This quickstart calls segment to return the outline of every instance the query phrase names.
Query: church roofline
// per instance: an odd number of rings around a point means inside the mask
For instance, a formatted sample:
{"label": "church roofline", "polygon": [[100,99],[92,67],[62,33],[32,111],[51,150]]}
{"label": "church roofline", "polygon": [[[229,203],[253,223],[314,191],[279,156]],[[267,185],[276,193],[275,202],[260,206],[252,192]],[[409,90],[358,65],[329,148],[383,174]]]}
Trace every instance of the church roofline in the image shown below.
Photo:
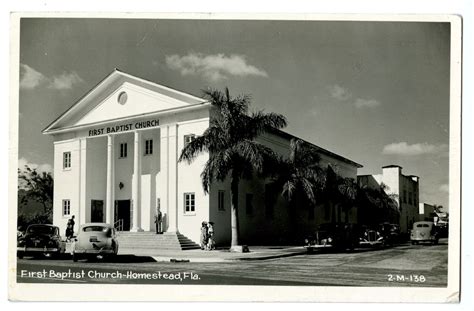
{"label": "church roofline", "polygon": [[62,120],[76,110],[81,107],[86,98],[88,97],[101,87],[103,87],[106,82],[110,81],[112,84],[113,77],[116,76],[118,80],[121,76],[138,82],[146,85],[150,87],[164,90],[169,93],[173,93],[179,96],[183,97],[188,98],[194,102],[205,103],[209,101],[207,100],[182,91],[177,90],[173,88],[163,85],[138,77],[129,74],[124,72],[117,68],[113,68],[115,69],[95,85],[86,93],[77,100],[76,99],[75,103],[53,121],[46,127],[42,131],[42,133],[46,134],[53,131],[52,130],[56,125]]}
{"label": "church roofline", "polygon": [[[198,109],[202,107],[210,106],[210,102],[207,100],[182,91],[177,90],[145,79],[134,76],[124,72],[117,68],[116,68],[100,81],[85,94],[81,97],[69,108],[44,129],[42,131],[43,134],[55,134],[77,130],[89,127],[95,125],[100,125],[129,119],[133,119],[148,116],[153,116],[191,109]],[[66,127],[54,128],[59,122],[80,107],[87,97],[100,88],[108,81],[114,82],[113,76],[117,76],[117,80],[121,76],[147,85],[154,88],[165,90],[170,93],[178,94],[180,96],[187,97],[197,103],[193,103],[186,106],[173,108],[152,112],[140,114],[93,123],[84,124]],[[318,149],[322,153],[335,158],[344,162],[355,166],[358,168],[364,167],[358,163],[309,142],[305,141]],[[281,130],[275,129],[274,128],[273,133],[289,139],[294,138],[304,140],[300,138]]]}
{"label": "church roofline", "polygon": [[276,129],[271,130],[274,134],[282,136],[286,138],[290,139],[294,138],[299,139],[311,145],[317,149],[322,153],[335,158],[342,161],[355,166],[358,168],[362,168],[364,166],[360,164],[333,152],[330,151],[312,143],[293,135],[286,132],[282,130]]}

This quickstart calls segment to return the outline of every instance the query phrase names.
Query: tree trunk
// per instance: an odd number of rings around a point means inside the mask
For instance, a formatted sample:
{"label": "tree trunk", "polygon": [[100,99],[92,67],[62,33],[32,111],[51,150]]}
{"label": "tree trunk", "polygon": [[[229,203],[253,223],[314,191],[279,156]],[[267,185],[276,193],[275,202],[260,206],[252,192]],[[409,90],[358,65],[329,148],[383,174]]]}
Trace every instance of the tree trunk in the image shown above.
{"label": "tree trunk", "polygon": [[232,248],[239,245],[239,235],[238,214],[238,195],[239,177],[237,176],[232,176],[231,185],[231,248]]}

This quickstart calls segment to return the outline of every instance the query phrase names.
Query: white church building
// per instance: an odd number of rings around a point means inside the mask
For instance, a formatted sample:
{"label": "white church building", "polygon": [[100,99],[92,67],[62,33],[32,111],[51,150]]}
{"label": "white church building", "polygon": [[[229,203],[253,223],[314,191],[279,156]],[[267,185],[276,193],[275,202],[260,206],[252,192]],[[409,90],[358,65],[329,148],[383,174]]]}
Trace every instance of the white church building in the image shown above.
{"label": "white church building", "polygon": [[[158,205],[163,215],[164,232],[181,234],[199,243],[201,221],[214,221],[217,244],[225,244],[230,242],[230,182],[211,184],[209,195],[204,193],[200,175],[209,155],[200,154],[191,164],[177,161],[182,149],[195,136],[200,135],[208,128],[211,116],[211,104],[205,99],[188,94],[127,74],[115,69],[70,108],[44,129],[43,133],[54,136],[54,186],[53,223],[65,231],[67,220],[75,214],[76,226],[88,222],[103,222],[114,224],[124,231],[138,232],[155,230],[154,217]],[[264,180],[256,179],[242,182],[239,189],[239,223],[242,242],[277,240],[282,235],[296,230],[302,234],[319,223],[334,221],[342,218],[343,210],[327,202],[318,207],[298,211],[298,227],[290,226],[287,204],[275,189],[269,189]],[[322,166],[331,165],[342,176],[357,179],[357,169],[362,165],[319,147]],[[282,131],[277,131],[257,139],[282,155],[288,154],[290,140],[293,136]],[[352,220],[357,219],[356,210],[346,211]]]}

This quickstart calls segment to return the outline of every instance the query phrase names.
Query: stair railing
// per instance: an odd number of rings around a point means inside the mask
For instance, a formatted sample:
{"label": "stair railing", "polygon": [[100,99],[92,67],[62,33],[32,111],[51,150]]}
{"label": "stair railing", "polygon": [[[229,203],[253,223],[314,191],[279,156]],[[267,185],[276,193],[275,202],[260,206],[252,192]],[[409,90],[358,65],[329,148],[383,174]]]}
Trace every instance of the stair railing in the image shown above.
{"label": "stair railing", "polygon": [[123,219],[119,219],[114,223],[114,227],[115,227],[117,231],[123,231],[124,220]]}

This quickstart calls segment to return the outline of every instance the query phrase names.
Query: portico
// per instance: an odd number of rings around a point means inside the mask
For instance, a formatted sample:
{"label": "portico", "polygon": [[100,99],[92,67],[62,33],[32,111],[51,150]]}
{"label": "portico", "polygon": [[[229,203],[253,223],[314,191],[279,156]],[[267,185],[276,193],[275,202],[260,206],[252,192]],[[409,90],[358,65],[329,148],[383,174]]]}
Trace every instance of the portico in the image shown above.
{"label": "portico", "polygon": [[[189,220],[200,222],[199,216],[188,218],[179,226],[179,205],[182,201],[178,187],[178,154],[183,147],[185,134],[200,135],[209,125],[209,105],[205,100],[151,83],[115,70],[111,75],[107,78],[44,130],[45,134],[55,135],[55,159],[54,176],[55,180],[54,223],[61,227],[65,226],[67,219],[74,214],[79,225],[88,222],[104,222],[113,224],[125,231],[137,232],[154,230],[154,216],[159,205],[163,218],[163,229],[167,232],[183,231]],[[199,167],[189,166],[195,180],[187,187],[189,192],[198,193],[203,198],[199,180]],[[68,214],[62,209],[66,201],[71,207]],[[70,165],[64,165],[64,157],[70,158]]]}
{"label": "portico", "polygon": [[[160,160],[160,155],[155,155],[161,151],[158,137],[160,130],[159,126],[152,129],[138,130],[122,133],[92,136],[80,139],[81,148],[80,152],[81,160],[79,164],[81,184],[79,198],[81,202],[93,201],[90,206],[85,204],[81,210],[82,214],[78,218],[79,223],[93,221],[104,222],[119,225],[126,231],[138,232],[153,227],[145,217],[141,217],[144,213],[153,212],[156,207],[156,194],[151,196],[152,188],[156,188],[156,179],[161,165]],[[150,146],[145,149],[144,141]],[[148,198],[144,197],[145,192],[149,194]],[[145,161],[145,167],[142,167],[142,161]],[[102,188],[105,195],[99,193]],[[156,146],[151,150],[153,142]],[[93,184],[95,189],[91,188]]]}

